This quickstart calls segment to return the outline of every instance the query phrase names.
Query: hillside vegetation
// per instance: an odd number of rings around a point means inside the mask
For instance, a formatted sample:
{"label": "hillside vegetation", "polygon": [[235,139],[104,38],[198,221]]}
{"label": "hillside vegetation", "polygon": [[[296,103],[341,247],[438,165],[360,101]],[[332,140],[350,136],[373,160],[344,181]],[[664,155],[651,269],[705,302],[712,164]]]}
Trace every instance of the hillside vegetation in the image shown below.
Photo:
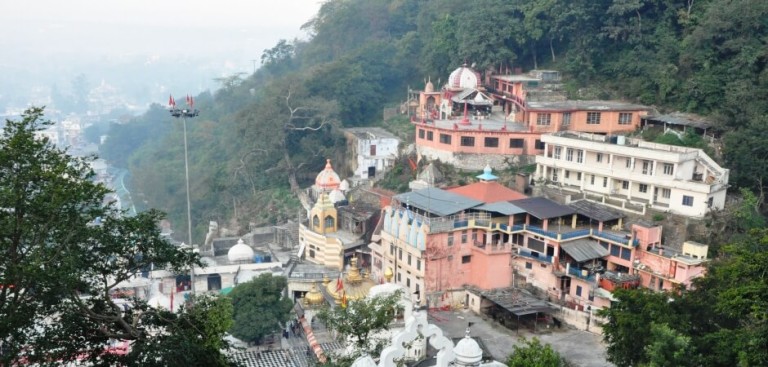
{"label": "hillside vegetation", "polygon": [[[220,80],[221,89],[196,97],[201,116],[188,122],[189,133],[191,189],[197,238],[201,237],[208,220],[244,225],[248,222],[273,223],[300,215],[296,199],[289,193],[292,173],[297,179],[292,188],[308,185],[328,157],[338,162],[345,156],[340,127],[380,125],[382,109],[404,99],[407,88],[421,88],[426,78],[445,81],[451,70],[465,62],[480,70],[551,68],[563,71],[571,97],[616,98],[654,105],[663,110],[677,110],[710,115],[726,133],[724,157],[732,171],[732,183],[755,190],[762,201],[768,167],[768,74],[765,68],[768,57],[768,2],[757,0],[474,0],[331,0],[324,3],[316,16],[303,26],[312,35],[309,41],[284,40],[262,53],[262,66],[254,75],[236,75]],[[132,170],[131,188],[140,201],[168,212],[177,233],[186,233],[182,134],[180,122],[175,122],[157,105],[128,124],[113,126],[103,156]]]}

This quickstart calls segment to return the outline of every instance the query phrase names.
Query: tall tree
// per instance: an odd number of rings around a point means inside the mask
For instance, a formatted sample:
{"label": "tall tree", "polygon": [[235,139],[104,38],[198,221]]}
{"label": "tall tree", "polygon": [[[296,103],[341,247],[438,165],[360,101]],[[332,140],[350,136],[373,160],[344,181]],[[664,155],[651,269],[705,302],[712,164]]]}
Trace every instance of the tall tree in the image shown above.
{"label": "tall tree", "polygon": [[250,281],[236,286],[229,295],[233,307],[234,323],[231,329],[232,335],[244,341],[251,343],[260,343],[263,337],[282,330],[285,324],[289,320],[292,307],[292,302],[282,295],[287,285],[286,277],[273,276],[268,272]]}
{"label": "tall tree", "polygon": [[130,358],[108,355],[103,352],[110,340],[131,340],[133,348],[140,348],[168,335],[168,330],[182,323],[194,334],[184,346],[196,350],[222,336],[197,332],[193,315],[183,312],[173,319],[161,317],[162,312],[148,307],[142,300],[134,299],[132,308],[124,309],[113,301],[112,292],[119,284],[136,276],[151,266],[177,271],[199,262],[197,254],[174,247],[161,236],[157,225],[162,216],[158,211],[148,211],[132,217],[126,217],[110,203],[103,203],[107,188],[92,181],[94,174],[89,167],[87,158],[75,158],[56,148],[46,139],[37,139],[35,133],[51,124],[43,118],[42,108],[28,109],[19,121],[7,120],[0,136],[0,342],[4,353],[0,357],[0,364],[13,365],[23,359],[32,362],[68,361],[86,357],[94,364],[129,363]]}
{"label": "tall tree", "polygon": [[514,345],[514,351],[507,357],[506,365],[510,367],[566,367],[570,364],[554,350],[549,344],[543,345],[538,338],[535,337],[530,340],[521,337],[522,346]]}

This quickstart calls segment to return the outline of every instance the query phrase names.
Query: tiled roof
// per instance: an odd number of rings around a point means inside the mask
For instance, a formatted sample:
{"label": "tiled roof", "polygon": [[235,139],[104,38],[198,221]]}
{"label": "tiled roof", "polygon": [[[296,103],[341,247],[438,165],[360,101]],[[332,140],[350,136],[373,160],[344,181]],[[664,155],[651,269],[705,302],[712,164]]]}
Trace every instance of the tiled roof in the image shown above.
{"label": "tiled roof", "polygon": [[479,182],[454,188],[448,189],[448,191],[470,198],[481,201],[485,203],[493,203],[503,201],[517,200],[527,198],[524,194],[511,189],[497,182],[492,181],[490,182]]}

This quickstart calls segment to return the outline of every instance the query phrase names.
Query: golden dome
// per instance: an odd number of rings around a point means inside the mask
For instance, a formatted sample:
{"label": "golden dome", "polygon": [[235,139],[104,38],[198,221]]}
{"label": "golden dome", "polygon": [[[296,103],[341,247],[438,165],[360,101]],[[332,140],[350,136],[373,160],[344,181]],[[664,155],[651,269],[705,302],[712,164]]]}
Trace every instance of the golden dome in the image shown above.
{"label": "golden dome", "polygon": [[387,283],[391,282],[392,277],[393,279],[394,274],[391,268],[388,267],[385,271],[384,273],[384,277],[385,277]]}
{"label": "golden dome", "polygon": [[357,259],[352,257],[350,266],[348,271],[341,281],[341,287],[339,287],[338,282],[330,282],[325,284],[327,292],[333,297],[336,304],[341,304],[342,298],[345,294],[348,301],[353,301],[362,299],[366,297],[371,289],[375,284],[367,275],[362,275],[359,268],[357,266]]}
{"label": "golden dome", "polygon": [[318,290],[315,284],[313,283],[310,290],[306,293],[304,297],[305,303],[309,306],[319,305],[324,302],[324,298],[322,294]]}

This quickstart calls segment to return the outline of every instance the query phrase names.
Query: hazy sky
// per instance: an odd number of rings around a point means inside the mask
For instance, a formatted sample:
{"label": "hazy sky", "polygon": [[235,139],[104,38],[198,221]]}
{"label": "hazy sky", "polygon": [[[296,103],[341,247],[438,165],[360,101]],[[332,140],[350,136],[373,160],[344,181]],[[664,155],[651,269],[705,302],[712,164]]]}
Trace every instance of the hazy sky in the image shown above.
{"label": "hazy sky", "polygon": [[170,54],[216,54],[229,51],[230,56],[258,58],[264,49],[272,46],[281,38],[305,37],[299,27],[312,18],[321,4],[321,0],[185,0],[0,0],[0,49],[4,59],[28,59],[29,55],[51,57],[97,56],[141,54],[151,54],[163,56]]}

